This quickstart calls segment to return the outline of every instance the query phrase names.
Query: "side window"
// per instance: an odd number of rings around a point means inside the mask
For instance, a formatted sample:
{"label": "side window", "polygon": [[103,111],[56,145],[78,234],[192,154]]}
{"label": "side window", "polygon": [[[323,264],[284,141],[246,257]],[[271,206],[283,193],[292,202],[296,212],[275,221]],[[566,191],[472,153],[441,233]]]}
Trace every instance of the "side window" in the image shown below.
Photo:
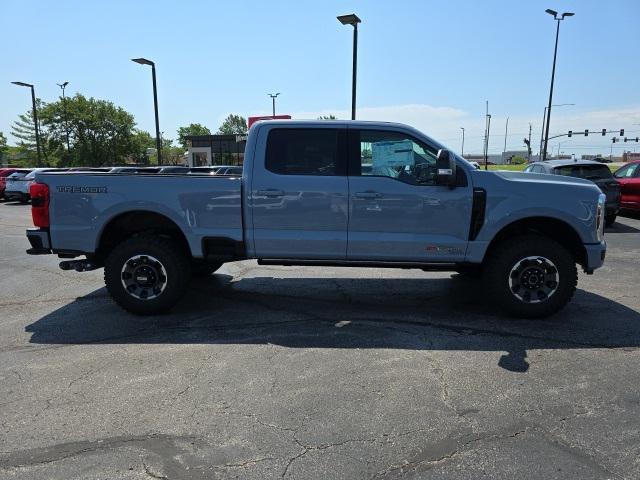
{"label": "side window", "polygon": [[284,175],[305,175],[328,176],[340,174],[339,159],[340,131],[336,129],[274,129],[269,132],[266,151],[266,169],[274,173]]}
{"label": "side window", "polygon": [[436,151],[424,144],[404,134],[389,131],[361,130],[359,134],[360,176],[383,176],[390,177],[414,185],[435,185],[436,167]]}
{"label": "side window", "polygon": [[545,173],[544,167],[543,167],[540,165],[534,165],[532,171],[535,173]]}
{"label": "side window", "polygon": [[616,178],[629,178],[634,176],[634,174],[638,168],[637,168],[639,164],[632,164],[621,168],[621,169],[617,171],[614,175]]}
{"label": "side window", "polygon": [[527,166],[523,171],[525,173],[532,173],[533,169],[533,166],[529,165],[531,166]]}

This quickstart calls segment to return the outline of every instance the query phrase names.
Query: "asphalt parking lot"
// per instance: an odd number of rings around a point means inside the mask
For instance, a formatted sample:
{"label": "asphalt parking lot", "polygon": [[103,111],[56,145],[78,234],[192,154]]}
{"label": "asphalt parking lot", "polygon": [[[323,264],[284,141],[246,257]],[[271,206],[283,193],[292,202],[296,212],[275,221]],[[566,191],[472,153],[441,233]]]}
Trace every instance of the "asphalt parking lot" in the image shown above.
{"label": "asphalt parking lot", "polygon": [[640,478],[640,219],[623,218],[605,233],[609,246],[605,266],[592,276],[580,275],[578,292],[570,305],[557,316],[540,322],[504,318],[479,295],[477,285],[456,275],[409,270],[260,267],[252,261],[227,265],[209,279],[191,285],[191,291],[171,315],[142,319],[123,312],[110,300],[103,286],[102,270],[84,273],[60,271],[56,256],[27,257],[24,230],[30,223],[29,206],[0,202],[0,479],[141,479],[276,478],[327,479],[444,478],[565,479]]}

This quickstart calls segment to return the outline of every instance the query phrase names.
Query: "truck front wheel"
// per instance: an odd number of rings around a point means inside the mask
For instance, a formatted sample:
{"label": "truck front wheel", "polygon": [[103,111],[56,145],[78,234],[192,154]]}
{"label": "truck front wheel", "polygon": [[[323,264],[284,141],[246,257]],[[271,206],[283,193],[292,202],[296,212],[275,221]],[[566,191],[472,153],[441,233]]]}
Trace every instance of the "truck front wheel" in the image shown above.
{"label": "truck front wheel", "polygon": [[189,259],[178,243],[169,238],[154,236],[142,236],[128,239],[117,245],[106,258],[105,263],[104,276],[107,289],[116,303],[125,310],[138,315],[149,315],[165,313],[174,306],[184,293],[191,275]]}
{"label": "truck front wheel", "polygon": [[483,276],[485,285],[491,298],[495,299],[502,308],[511,315],[524,318],[543,318],[560,310],[568,303],[575,291],[577,283],[577,271],[574,257],[566,248],[550,238],[535,234],[510,238],[493,247],[487,255]]}

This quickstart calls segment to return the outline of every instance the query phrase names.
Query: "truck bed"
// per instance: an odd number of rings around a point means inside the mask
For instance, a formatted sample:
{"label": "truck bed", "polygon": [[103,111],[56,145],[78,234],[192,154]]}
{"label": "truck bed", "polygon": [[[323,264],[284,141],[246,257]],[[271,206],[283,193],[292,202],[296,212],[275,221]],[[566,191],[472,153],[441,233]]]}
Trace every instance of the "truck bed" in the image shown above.
{"label": "truck bed", "polygon": [[243,179],[235,177],[218,177],[207,175],[112,174],[92,173],[43,173],[36,176],[37,180],[47,184],[50,190],[50,208],[51,224],[50,231],[51,247],[55,250],[60,248],[87,253],[95,252],[102,232],[112,221],[125,212],[146,211],[162,215],[171,220],[184,232],[194,257],[203,257],[203,239],[221,237],[243,242],[241,185]]}

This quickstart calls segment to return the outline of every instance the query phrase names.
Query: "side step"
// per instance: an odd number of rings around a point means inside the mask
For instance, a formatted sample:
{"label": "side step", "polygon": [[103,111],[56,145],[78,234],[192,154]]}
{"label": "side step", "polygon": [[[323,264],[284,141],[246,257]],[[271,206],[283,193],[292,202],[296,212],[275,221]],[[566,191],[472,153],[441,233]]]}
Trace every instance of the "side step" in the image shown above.
{"label": "side step", "polygon": [[386,268],[419,269],[426,271],[455,271],[458,264],[454,263],[424,263],[402,262],[364,261],[332,260],[301,260],[279,259],[257,259],[258,265],[283,266],[315,266],[338,267],[353,267]]}

